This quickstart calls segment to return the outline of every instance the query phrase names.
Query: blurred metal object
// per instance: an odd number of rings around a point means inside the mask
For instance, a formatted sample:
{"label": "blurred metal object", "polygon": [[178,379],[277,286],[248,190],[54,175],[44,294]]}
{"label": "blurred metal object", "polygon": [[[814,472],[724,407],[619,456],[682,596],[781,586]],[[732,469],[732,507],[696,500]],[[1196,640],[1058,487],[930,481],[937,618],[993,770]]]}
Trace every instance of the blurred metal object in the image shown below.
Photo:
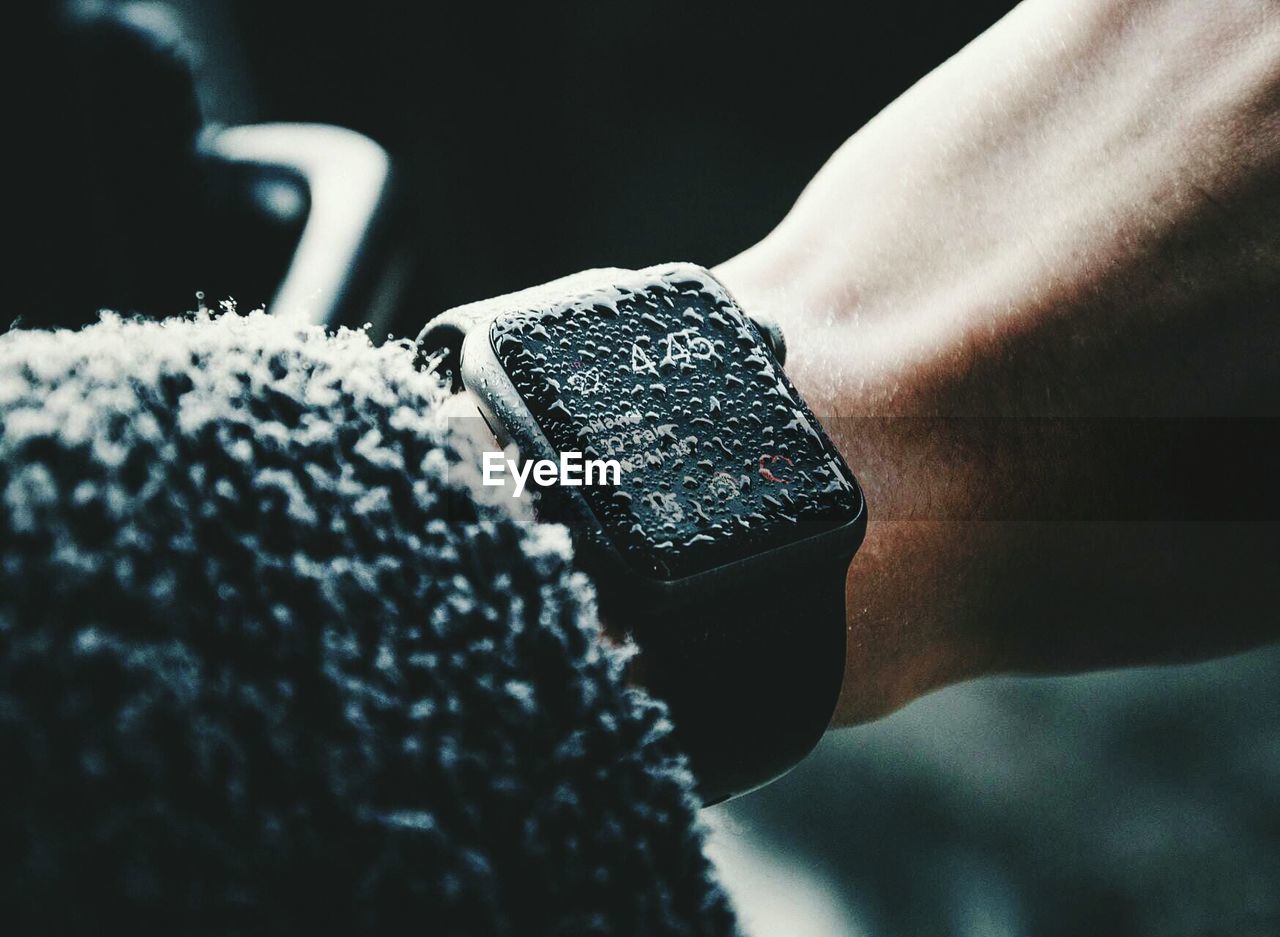
{"label": "blurred metal object", "polygon": [[305,223],[292,258],[267,309],[275,315],[327,326],[388,319],[391,310],[378,307],[393,305],[382,286],[387,267],[375,247],[380,237],[391,184],[391,162],[384,148],[357,132],[329,125],[298,123],[270,123],[226,128],[208,127],[202,136],[202,153],[234,165],[253,167],[278,175],[282,171],[304,187],[309,203]]}

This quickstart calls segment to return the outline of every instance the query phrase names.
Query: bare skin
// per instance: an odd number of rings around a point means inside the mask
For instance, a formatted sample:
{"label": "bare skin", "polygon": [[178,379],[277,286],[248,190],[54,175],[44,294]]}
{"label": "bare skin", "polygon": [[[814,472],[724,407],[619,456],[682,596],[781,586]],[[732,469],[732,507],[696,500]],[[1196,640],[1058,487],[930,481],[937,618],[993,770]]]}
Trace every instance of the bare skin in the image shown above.
{"label": "bare skin", "polygon": [[[746,308],[770,312],[788,332],[789,373],[864,482],[873,520],[848,580],[850,647],[837,725],[872,719],[936,688],[971,676],[1006,671],[1056,672],[1212,656],[1280,638],[1280,514],[1259,510],[1247,487],[1197,483],[1177,454],[1221,447],[1221,429],[1252,424],[1218,418],[1280,417],[1280,4],[1274,0],[1028,0],[857,132],[828,162],[774,233],[717,271]],[[1172,447],[1139,459],[1152,425]],[[1247,468],[1252,452],[1244,442],[1221,451]]]}

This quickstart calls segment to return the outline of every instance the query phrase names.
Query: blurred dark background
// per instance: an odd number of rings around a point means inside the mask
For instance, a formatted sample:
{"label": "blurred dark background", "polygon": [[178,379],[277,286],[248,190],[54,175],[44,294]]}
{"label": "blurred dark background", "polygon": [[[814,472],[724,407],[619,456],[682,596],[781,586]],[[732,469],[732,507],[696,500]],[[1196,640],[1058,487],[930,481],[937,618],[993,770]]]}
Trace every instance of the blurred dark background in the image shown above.
{"label": "blurred dark background", "polygon": [[407,178],[404,197],[424,222],[413,293],[423,311],[493,295],[593,265],[637,266],[675,258],[715,263],[750,245],[780,220],[809,178],[848,135],[925,73],[998,18],[1009,3],[896,2],[891,4],[672,2],[537,4],[472,4],[257,2],[226,3],[224,29],[242,41],[247,108],[226,115],[235,120],[316,120],[353,127],[385,145]]}
{"label": "blurred dark background", "polygon": [[[273,121],[329,122],[365,133],[388,150],[395,166],[393,273],[399,298],[387,327],[410,335],[435,311],[595,265],[638,266],[675,258],[715,264],[752,244],[780,220],[808,180],[842,141],[913,82],[997,19],[1009,3],[901,1],[893,4],[644,2],[506,5],[173,0],[167,3],[57,3],[29,31],[28,53],[54,41],[59,8],[78,11],[80,19],[116,15],[181,35],[172,50],[193,62],[202,119],[227,124]],[[48,180],[28,187],[24,213],[43,233],[22,266],[32,272],[12,298],[14,312],[43,308],[47,319],[79,323],[101,305],[163,314],[194,306],[194,291],[254,306],[270,300],[269,271],[284,264],[275,225],[251,224],[223,187],[212,193],[175,160],[194,121],[171,69],[128,55],[120,43],[80,39],[33,58],[26,72],[29,176]]]}
{"label": "blurred dark background", "polygon": [[[8,320],[76,326],[104,307],[164,316],[233,296],[246,308],[269,302],[307,220],[308,194],[289,173],[264,177],[261,167],[211,167],[194,146],[212,126],[277,121],[327,123],[355,129],[387,148],[394,169],[377,248],[383,282],[344,304],[338,320],[411,336],[437,310],[595,265],[637,266],[675,258],[717,264],[767,234],[836,146],[901,92],[1000,16],[1008,3],[674,3],[511,5],[172,0],[168,3],[49,4],[23,11],[18,37],[25,52],[14,102],[11,269]],[[1196,667],[1120,672],[1073,679],[983,681],[935,695],[876,725],[829,735],[815,758],[768,789],[705,813],[715,832],[713,848],[753,935],[1280,934],[1280,649]]]}

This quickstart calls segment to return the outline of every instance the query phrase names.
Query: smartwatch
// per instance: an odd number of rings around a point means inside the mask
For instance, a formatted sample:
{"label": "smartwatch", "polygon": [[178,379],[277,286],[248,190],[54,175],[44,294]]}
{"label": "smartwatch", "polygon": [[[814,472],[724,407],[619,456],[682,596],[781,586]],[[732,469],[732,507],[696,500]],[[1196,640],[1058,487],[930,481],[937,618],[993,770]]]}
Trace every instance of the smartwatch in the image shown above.
{"label": "smartwatch", "polygon": [[782,370],[786,346],[777,326],[746,314],[708,269],[678,262],[639,270],[593,269],[526,290],[449,310],[431,321],[417,339],[422,352],[474,406],[499,442],[522,461],[555,462],[570,452],[587,466],[586,478],[531,481],[540,519],[566,524],[573,538],[577,563],[597,585],[601,617],[611,633],[627,633],[639,648],[636,663],[641,684],[668,705],[676,741],[688,757],[704,805],[762,786],[791,768],[813,748],[831,721],[845,665],[845,575],[865,532],[866,510],[861,490],[843,459]]}

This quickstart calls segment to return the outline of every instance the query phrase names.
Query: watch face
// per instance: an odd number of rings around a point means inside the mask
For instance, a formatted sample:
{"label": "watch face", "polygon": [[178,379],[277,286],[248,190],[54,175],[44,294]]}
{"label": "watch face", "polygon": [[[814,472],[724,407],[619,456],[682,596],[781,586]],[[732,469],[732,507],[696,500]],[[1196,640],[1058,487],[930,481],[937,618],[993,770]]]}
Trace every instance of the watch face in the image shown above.
{"label": "watch face", "polygon": [[861,495],[849,470],[786,377],[760,331],[713,279],[690,278],[686,270],[679,276],[650,278],[636,287],[593,292],[552,308],[499,316],[491,325],[490,337],[495,355],[556,451],[581,453],[583,458],[616,460],[621,466],[619,484],[576,487],[625,562],[638,573],[670,580],[706,571],[850,522],[861,511]]}

